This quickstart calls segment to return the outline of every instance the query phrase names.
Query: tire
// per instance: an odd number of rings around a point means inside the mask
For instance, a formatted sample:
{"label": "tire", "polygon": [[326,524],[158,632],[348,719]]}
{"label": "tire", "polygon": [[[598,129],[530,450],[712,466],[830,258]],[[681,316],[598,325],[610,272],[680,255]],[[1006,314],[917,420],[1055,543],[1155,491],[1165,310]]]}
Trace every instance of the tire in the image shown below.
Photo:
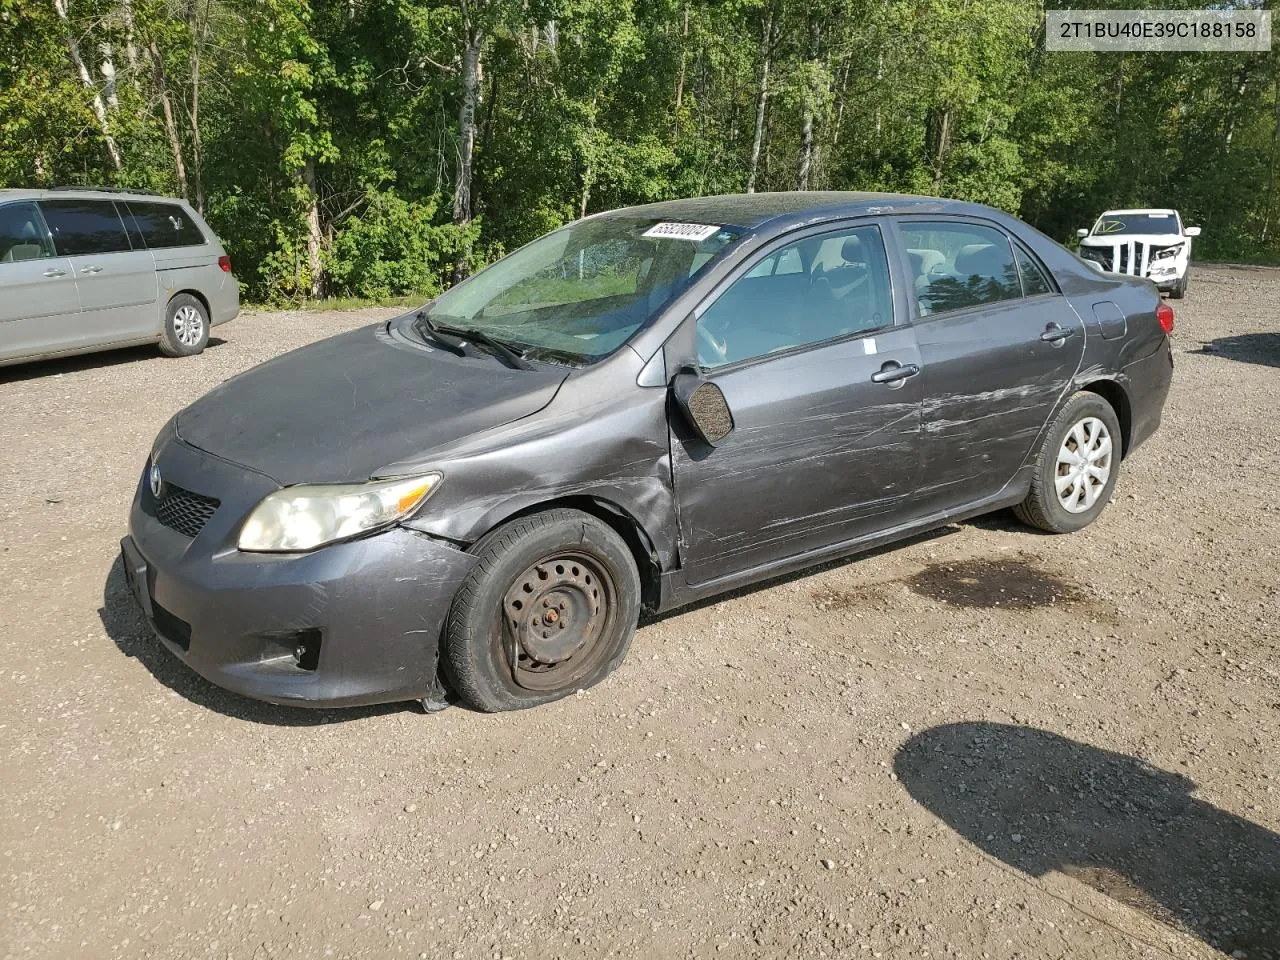
{"label": "tire", "polygon": [[1176,283],[1170,293],[1170,299],[1182,299],[1185,297],[1188,285],[1188,277],[1185,273]]}
{"label": "tire", "polygon": [[207,310],[199,300],[190,294],[178,294],[171,299],[167,307],[164,327],[158,345],[162,354],[169,357],[182,357],[200,354],[207,346],[210,334],[210,324]]}
{"label": "tire", "polygon": [[[1024,501],[1013,510],[1024,523],[1051,533],[1068,533],[1081,529],[1094,521],[1110,500],[1118,477],[1122,448],[1122,438],[1118,418],[1112,406],[1099,395],[1084,390],[1073,395],[1055,418],[1037,455],[1029,491]],[[1082,462],[1075,459],[1074,451],[1083,445],[1084,452]],[[1061,497],[1058,488],[1059,480],[1064,482]],[[1094,470],[1081,472],[1080,468],[1089,466]],[[1104,443],[1106,449],[1104,470]]]}
{"label": "tire", "polygon": [[456,593],[444,630],[442,658],[451,685],[467,704],[486,713],[522,709],[548,703],[600,682],[623,661],[635,633],[642,600],[637,566],[627,545],[611,527],[586,513],[568,509],[555,509],[517,519],[492,531],[470,549],[478,560]]}

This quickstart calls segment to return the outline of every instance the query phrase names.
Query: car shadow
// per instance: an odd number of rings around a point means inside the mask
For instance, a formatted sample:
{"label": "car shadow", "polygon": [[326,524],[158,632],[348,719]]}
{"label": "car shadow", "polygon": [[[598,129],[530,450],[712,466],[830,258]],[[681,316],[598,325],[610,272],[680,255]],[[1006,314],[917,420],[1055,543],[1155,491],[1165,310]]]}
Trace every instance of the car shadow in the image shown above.
{"label": "car shadow", "polygon": [[1280,333],[1268,332],[1259,332],[1219,338],[1203,344],[1200,349],[1190,352],[1224,357],[1243,362],[1276,367],[1280,367]]}
{"label": "car shadow", "polygon": [[895,755],[894,772],[913,798],[986,853],[1033,877],[1057,870],[1158,921],[1190,933],[1226,954],[1256,960],[1280,959],[1280,835],[1193,796],[1194,783],[1182,775],[1155,768],[1136,758],[1083,744],[1039,729],[985,722],[962,722],[928,729],[912,737]]}
{"label": "car shadow", "polygon": [[395,703],[382,705],[325,709],[279,706],[250,699],[220,688],[201,677],[164,648],[149,626],[127,585],[121,560],[117,555],[104,582],[102,605],[98,612],[105,631],[122,654],[141,663],[156,680],[194,704],[240,720],[274,726],[317,726],[351,721],[418,708],[410,703]]}
{"label": "car shadow", "polygon": [[[133,363],[141,361],[162,358],[155,345],[142,345],[92,353],[28,362],[0,368],[0,384],[12,383]],[[205,350],[223,346],[227,341],[217,337],[211,337]]]}

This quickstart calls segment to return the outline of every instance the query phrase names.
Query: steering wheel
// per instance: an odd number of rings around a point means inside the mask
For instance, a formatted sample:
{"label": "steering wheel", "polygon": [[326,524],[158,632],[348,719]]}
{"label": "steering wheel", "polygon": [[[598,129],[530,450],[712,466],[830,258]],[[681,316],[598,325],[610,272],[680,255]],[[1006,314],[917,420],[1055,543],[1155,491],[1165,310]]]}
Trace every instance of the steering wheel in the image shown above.
{"label": "steering wheel", "polygon": [[717,340],[706,327],[699,323],[696,327],[696,334],[699,347],[698,352],[700,362],[708,358],[713,359],[713,363],[704,365],[718,366],[728,362],[727,349],[726,345]]}

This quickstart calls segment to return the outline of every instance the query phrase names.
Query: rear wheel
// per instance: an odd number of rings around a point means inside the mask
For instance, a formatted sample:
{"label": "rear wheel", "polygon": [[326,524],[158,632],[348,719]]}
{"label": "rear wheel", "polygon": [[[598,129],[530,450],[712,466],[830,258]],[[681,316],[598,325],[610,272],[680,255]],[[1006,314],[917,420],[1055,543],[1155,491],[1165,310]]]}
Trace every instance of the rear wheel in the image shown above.
{"label": "rear wheel", "polygon": [[1093,522],[1110,501],[1118,476],[1122,442],[1118,418],[1110,404],[1096,393],[1081,391],[1071,397],[1052,424],[1038,454],[1029,492],[1025,500],[1013,509],[1023,522],[1051,533],[1075,532]]}
{"label": "rear wheel", "polygon": [[174,357],[190,356],[201,353],[208,344],[210,327],[208,314],[202,302],[190,294],[178,294],[170,300],[166,312],[166,321],[159,343],[159,349],[165,356]]}
{"label": "rear wheel", "polygon": [[445,629],[443,654],[449,677],[458,694],[475,709],[492,712],[526,708],[553,701],[599,682],[622,662],[634,634],[640,609],[640,584],[635,562],[625,542],[605,523],[580,511],[559,509],[518,519],[490,533],[473,547],[477,563],[456,594]]}

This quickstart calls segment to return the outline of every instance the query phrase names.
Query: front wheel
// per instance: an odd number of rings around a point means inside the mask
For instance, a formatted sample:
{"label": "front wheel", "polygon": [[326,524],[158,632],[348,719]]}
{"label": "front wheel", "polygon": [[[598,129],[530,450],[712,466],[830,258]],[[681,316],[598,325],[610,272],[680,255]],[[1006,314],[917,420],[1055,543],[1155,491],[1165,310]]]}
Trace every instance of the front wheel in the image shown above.
{"label": "front wheel", "polygon": [[446,624],[443,655],[447,673],[458,694],[472,707],[487,712],[521,709],[547,703],[598,683],[622,662],[635,632],[640,608],[640,584],[636,565],[628,546],[614,530],[597,518],[575,510],[557,509],[517,519],[484,536],[472,549],[478,561],[457,592]]}
{"label": "front wheel", "polygon": [[207,346],[210,334],[210,325],[207,311],[201,301],[189,294],[178,294],[171,299],[167,307],[165,324],[159,343],[161,353],[169,357],[191,356],[201,353]]}
{"label": "front wheel", "polygon": [[1025,523],[1051,533],[1075,532],[1094,521],[1110,500],[1118,477],[1122,441],[1118,419],[1111,405],[1098,394],[1082,390],[1070,398],[1053,422],[1037,457],[1029,491],[1025,500],[1014,508],[1016,515]]}
{"label": "front wheel", "polygon": [[1170,298],[1175,299],[1182,299],[1185,297],[1188,285],[1188,275],[1186,273],[1178,279],[1170,293]]}

